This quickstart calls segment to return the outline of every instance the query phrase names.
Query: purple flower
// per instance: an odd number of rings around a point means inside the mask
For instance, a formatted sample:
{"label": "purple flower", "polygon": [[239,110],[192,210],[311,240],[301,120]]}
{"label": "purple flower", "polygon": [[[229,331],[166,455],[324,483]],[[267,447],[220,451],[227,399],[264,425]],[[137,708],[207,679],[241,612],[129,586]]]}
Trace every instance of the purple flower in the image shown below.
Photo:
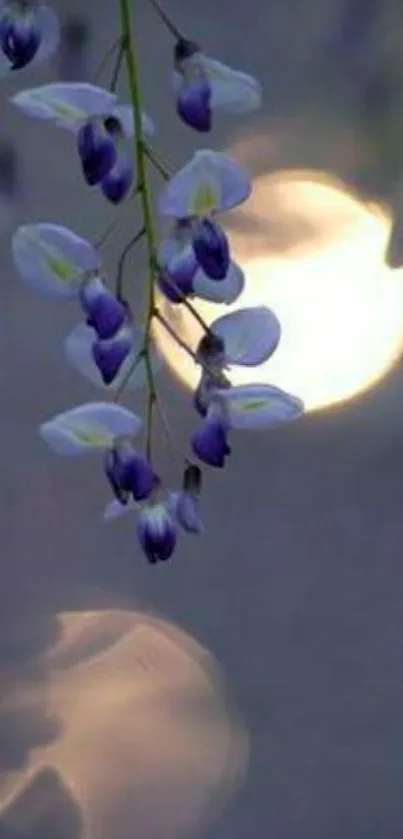
{"label": "purple flower", "polygon": [[184,80],[177,96],[176,105],[176,109],[178,114],[184,122],[192,128],[202,133],[206,133],[210,131],[212,127],[211,92],[211,86],[208,80],[202,75],[188,81]]}
{"label": "purple flower", "polygon": [[176,545],[177,535],[174,521],[167,507],[167,503],[159,502],[153,504],[149,504],[143,508],[139,514],[137,524],[137,536],[141,546],[149,562],[154,564],[160,561],[167,561],[172,555]]}
{"label": "purple flower", "polygon": [[28,0],[3,0],[0,5],[0,73],[22,69],[31,63],[35,63],[48,57],[56,50],[60,40],[60,28],[57,14],[51,9],[41,3],[37,4]]}
{"label": "purple flower", "polygon": [[184,250],[176,255],[171,257],[162,267],[157,280],[160,291],[173,303],[181,303],[183,295],[187,296],[191,294],[193,289],[193,279],[198,267],[197,261],[192,249],[185,248]]}
{"label": "purple flower", "polygon": [[41,34],[32,16],[25,14],[21,16],[14,15],[12,13],[4,15],[0,22],[0,46],[6,58],[10,61],[12,70],[16,70],[21,69],[30,63],[37,53],[41,39]]}
{"label": "purple flower", "polygon": [[211,278],[218,281],[224,279],[229,269],[230,259],[229,243],[226,235],[220,226],[207,218],[202,218],[195,221],[193,227],[193,249],[198,262],[203,271]]}
{"label": "purple flower", "polygon": [[124,303],[116,298],[111,292],[107,290],[99,276],[96,276],[81,286],[80,293],[80,301],[83,309],[87,317],[87,324],[95,330],[99,339],[103,340],[113,338],[123,325],[127,316],[127,309]]}
{"label": "purple flower", "polygon": [[92,357],[102,377],[104,384],[108,385],[112,383],[119,371],[122,365],[132,350],[132,339],[130,330],[122,330],[114,338],[107,340],[95,340],[91,349]]}
{"label": "purple flower", "polygon": [[231,452],[227,439],[228,428],[225,419],[216,412],[211,412],[209,409],[203,423],[193,434],[191,438],[191,446],[194,453],[201,461],[213,467],[222,468],[225,464],[225,459]]}
{"label": "purple flower", "polygon": [[183,489],[179,492],[170,493],[169,500],[170,509],[177,521],[184,530],[189,533],[202,533],[203,527],[199,509],[199,500],[202,474],[200,469],[197,465],[189,463],[185,470],[183,478]]}
{"label": "purple flower", "polygon": [[108,133],[103,122],[95,118],[91,118],[84,125],[79,128],[77,136],[77,144],[83,172],[86,182],[91,186],[97,185],[105,178],[114,166],[117,158],[117,153],[114,140],[110,133]]}
{"label": "purple flower", "polygon": [[125,441],[115,444],[106,454],[104,464],[105,473],[119,502],[125,505],[131,495],[135,501],[141,501],[149,497],[157,485],[157,478],[152,468],[148,462],[137,454],[131,444]]}
{"label": "purple flower", "polygon": [[126,196],[133,182],[134,173],[132,160],[130,156],[125,154],[118,154],[115,164],[101,180],[100,185],[102,191],[105,197],[111,202],[115,204],[120,203]]}
{"label": "purple flower", "polygon": [[230,67],[209,57],[201,51],[200,45],[195,42],[180,38],[175,45],[173,83],[179,116],[189,125],[199,131],[210,131],[213,115],[218,109],[230,113],[240,114],[249,112],[260,106],[262,97],[260,84],[253,77]]}

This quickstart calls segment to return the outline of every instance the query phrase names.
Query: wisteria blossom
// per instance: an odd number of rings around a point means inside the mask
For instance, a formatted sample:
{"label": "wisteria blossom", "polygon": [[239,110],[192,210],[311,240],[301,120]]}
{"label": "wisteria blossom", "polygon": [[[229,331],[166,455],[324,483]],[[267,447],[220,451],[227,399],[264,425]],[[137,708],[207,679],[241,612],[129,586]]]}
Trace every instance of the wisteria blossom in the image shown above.
{"label": "wisteria blossom", "polygon": [[247,113],[260,107],[262,99],[261,87],[258,81],[249,75],[234,69],[204,54],[197,43],[182,38],[177,41],[174,50],[174,65],[173,82],[176,99],[177,112],[184,122],[197,131],[205,133],[211,130],[214,113],[221,110],[239,115]]}
{"label": "wisteria blossom", "polygon": [[[14,96],[11,101],[28,115],[51,122],[58,126],[75,132],[78,152],[85,181],[91,186],[99,185],[105,197],[113,203],[119,203],[127,194],[134,180],[134,164],[129,149],[129,142],[134,136],[134,127],[132,109],[130,105],[119,104],[116,94],[87,83],[69,83],[55,83],[23,91]],[[142,130],[145,136],[151,136],[154,132],[154,124],[145,112],[142,116]]]}
{"label": "wisteria blossom", "polygon": [[[115,206],[131,196],[104,233],[92,241],[81,235],[79,220],[74,231],[61,220],[25,220],[11,236],[11,251],[16,272],[24,283],[44,296],[71,303],[77,318],[63,336],[65,361],[92,387],[102,391],[103,401],[89,401],[60,411],[40,424],[39,436],[54,453],[69,457],[98,455],[100,478],[109,496],[104,513],[105,521],[118,520],[127,513],[133,514],[133,535],[150,565],[170,560],[181,540],[200,536],[205,528],[201,507],[204,470],[224,468],[234,447],[241,444],[239,430],[262,430],[295,420],[304,412],[300,398],[259,381],[259,367],[273,355],[281,339],[281,327],[275,312],[264,306],[241,307],[219,315],[207,326],[196,307],[198,298],[227,307],[235,303],[249,282],[243,266],[234,261],[224,215],[248,200],[252,190],[252,176],[236,158],[223,151],[199,148],[175,172],[164,164],[153,147],[155,127],[144,106],[137,70],[137,33],[132,33],[130,1],[120,0],[121,35],[111,50],[115,60],[111,81],[102,86],[88,80],[55,82],[19,90],[10,100],[23,114],[42,121],[44,142],[48,142],[52,125],[70,132],[84,182]],[[254,77],[209,57],[196,42],[182,37],[155,0],[149,1],[174,39],[174,108],[184,122],[199,133],[209,133],[217,112],[240,115],[254,112],[262,102],[261,86]],[[0,73],[24,68],[52,54],[59,41],[59,21],[54,9],[33,0],[9,0],[0,4]],[[154,341],[156,323],[166,329],[179,348],[189,354],[201,372],[192,400],[195,419],[188,441],[178,441],[167,420],[157,374],[162,366],[162,355]],[[165,306],[186,307],[202,335],[194,351],[179,331],[164,317]],[[180,476],[167,479],[155,451],[155,436],[161,431]],[[116,265],[111,265],[107,244],[117,230],[122,231],[130,229]],[[236,386],[231,379],[239,366],[256,370],[249,385]],[[128,103],[120,101],[115,91],[124,66],[128,77]],[[138,414],[130,407],[134,390],[145,390]],[[164,182],[154,195],[150,167]]]}
{"label": "wisteria blossom", "polygon": [[4,0],[0,6],[0,75],[4,75],[11,71],[21,70],[29,65],[35,64],[48,58],[56,51],[60,40],[60,28],[58,16],[54,10],[49,6],[34,2],[34,0]]}
{"label": "wisteria blossom", "polygon": [[217,213],[229,210],[244,202],[250,195],[252,186],[250,176],[243,166],[228,154],[212,152],[208,150],[199,150],[183,168],[171,178],[160,196],[158,206],[161,216],[179,220],[188,228],[189,236],[196,261],[205,274],[213,280],[222,280],[226,278],[230,267],[230,251],[228,239],[224,231],[214,218]]}
{"label": "wisteria blossom", "polygon": [[235,261],[230,260],[225,276],[218,282],[206,273],[199,264],[195,251],[192,245],[192,233],[190,225],[179,221],[175,223],[169,235],[162,239],[158,253],[160,265],[158,284],[160,291],[173,303],[181,303],[184,297],[196,297],[218,303],[231,304],[238,298],[244,289],[245,277],[243,270]]}
{"label": "wisteria blossom", "polygon": [[37,224],[26,224],[19,227],[13,236],[11,246],[14,263],[21,278],[34,289],[48,296],[59,298],[77,298],[82,284],[88,277],[97,275],[101,267],[100,257],[95,247],[66,227],[50,223],[39,223]]}

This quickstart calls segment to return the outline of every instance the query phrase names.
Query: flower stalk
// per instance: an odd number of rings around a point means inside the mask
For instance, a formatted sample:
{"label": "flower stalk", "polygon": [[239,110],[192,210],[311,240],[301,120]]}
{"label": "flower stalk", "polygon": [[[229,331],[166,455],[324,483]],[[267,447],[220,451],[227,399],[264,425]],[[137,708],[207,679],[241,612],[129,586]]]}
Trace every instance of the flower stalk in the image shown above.
{"label": "flower stalk", "polygon": [[149,352],[151,333],[151,327],[155,305],[155,291],[156,235],[154,229],[150,191],[148,179],[146,146],[143,137],[141,99],[135,43],[132,33],[132,16],[129,0],[119,0],[121,33],[128,80],[129,95],[133,113],[134,131],[134,150],[137,173],[137,185],[143,218],[144,236],[146,242],[148,269],[148,284],[147,305],[144,340],[144,360],[147,377],[148,390],[146,420],[146,444],[147,458],[151,459],[152,418],[155,399],[155,386],[153,372]]}

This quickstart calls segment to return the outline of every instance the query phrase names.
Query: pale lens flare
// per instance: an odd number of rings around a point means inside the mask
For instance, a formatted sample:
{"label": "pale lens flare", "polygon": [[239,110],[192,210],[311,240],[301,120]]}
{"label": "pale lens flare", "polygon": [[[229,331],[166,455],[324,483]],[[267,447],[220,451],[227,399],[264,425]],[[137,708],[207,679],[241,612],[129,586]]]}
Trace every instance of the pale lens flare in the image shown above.
{"label": "pale lens flare", "polygon": [[[35,712],[39,722],[42,710],[59,721],[59,731],[50,743],[32,750],[23,769],[3,779],[0,807],[0,824],[16,835],[38,834],[43,812],[55,812],[55,828],[58,816],[54,796],[66,800],[83,826],[82,839],[131,839],[134,835],[148,839],[175,839],[191,834],[217,814],[243,776],[247,758],[247,739],[244,729],[228,704],[219,670],[209,653],[184,632],[167,622],[140,613],[123,611],[64,614],[60,616],[61,637],[41,660],[48,683],[27,692],[22,669],[12,696],[0,703],[0,722],[8,709]],[[62,810],[60,828],[65,824]]]}
{"label": "pale lens flare", "polygon": [[[283,327],[281,341],[272,358],[257,368],[232,368],[231,379],[235,385],[255,382],[273,384],[303,399],[307,410],[314,410],[348,399],[370,387],[389,370],[403,350],[403,270],[391,270],[385,262],[385,253],[391,229],[391,219],[383,208],[362,204],[337,181],[311,172],[289,172],[281,174],[260,176],[256,180],[251,198],[243,207],[228,217],[232,253],[246,273],[245,289],[236,302],[229,306],[193,301],[208,324],[223,313],[245,306],[266,305],[273,309]],[[182,382],[193,389],[201,372],[159,325],[156,329],[157,340],[170,366]],[[160,299],[165,316],[177,332],[195,349],[202,332],[186,309]]]}

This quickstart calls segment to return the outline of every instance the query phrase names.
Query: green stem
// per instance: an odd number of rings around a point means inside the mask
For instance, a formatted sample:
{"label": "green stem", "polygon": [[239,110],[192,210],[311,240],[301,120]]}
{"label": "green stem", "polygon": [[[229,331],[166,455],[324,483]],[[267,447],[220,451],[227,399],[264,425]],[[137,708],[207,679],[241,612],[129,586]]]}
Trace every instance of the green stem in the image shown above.
{"label": "green stem", "polygon": [[144,346],[144,358],[147,375],[148,390],[147,411],[147,454],[151,460],[151,433],[152,417],[155,400],[155,388],[153,372],[149,356],[149,350],[151,335],[151,327],[155,304],[155,268],[157,251],[152,212],[152,208],[147,169],[147,159],[142,127],[142,114],[140,88],[134,40],[132,36],[131,0],[119,0],[121,29],[128,80],[129,94],[132,107],[134,127],[134,150],[137,172],[137,179],[143,219],[144,233],[147,248],[148,260],[148,288]]}
{"label": "green stem", "polygon": [[145,234],[145,229],[143,226],[138,232],[127,244],[121,254],[118,265],[115,286],[116,295],[119,299],[123,299],[123,274],[126,260],[132,250]]}

